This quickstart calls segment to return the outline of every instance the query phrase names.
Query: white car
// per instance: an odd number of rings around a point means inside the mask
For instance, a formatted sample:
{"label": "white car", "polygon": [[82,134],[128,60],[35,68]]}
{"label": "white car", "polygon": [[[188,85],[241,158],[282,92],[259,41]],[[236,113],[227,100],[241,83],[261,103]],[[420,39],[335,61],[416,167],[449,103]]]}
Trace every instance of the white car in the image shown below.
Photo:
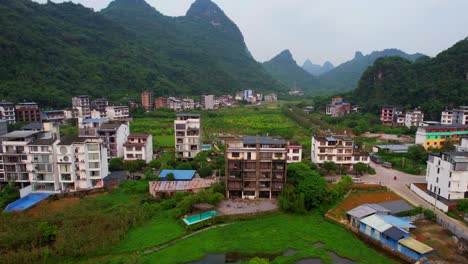
{"label": "white car", "polygon": [[360,178],[352,178],[353,183],[357,184],[364,183]]}

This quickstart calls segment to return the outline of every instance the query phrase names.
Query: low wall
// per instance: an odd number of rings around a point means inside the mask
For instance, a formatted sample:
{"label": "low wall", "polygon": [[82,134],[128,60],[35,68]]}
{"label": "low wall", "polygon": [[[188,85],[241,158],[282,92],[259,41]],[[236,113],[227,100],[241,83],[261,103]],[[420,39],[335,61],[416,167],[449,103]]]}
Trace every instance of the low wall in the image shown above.
{"label": "low wall", "polygon": [[24,188],[20,189],[20,197],[22,198],[32,193],[32,185],[30,185]]}
{"label": "low wall", "polygon": [[87,195],[89,195],[99,193],[103,193],[108,191],[108,189],[106,188],[97,188],[93,189],[85,190],[71,192],[67,192],[57,193],[51,196],[52,197],[56,198],[75,197],[79,197],[81,198]]}
{"label": "low wall", "polygon": [[413,184],[411,184],[409,188],[419,196],[425,200],[439,209],[444,212],[448,212],[449,211],[449,207],[443,203],[439,201],[436,201],[435,197],[433,197]]}
{"label": "low wall", "polygon": [[411,216],[407,216],[403,217],[410,221],[413,222],[418,220],[422,220],[425,219],[425,215],[422,213],[417,215]]}

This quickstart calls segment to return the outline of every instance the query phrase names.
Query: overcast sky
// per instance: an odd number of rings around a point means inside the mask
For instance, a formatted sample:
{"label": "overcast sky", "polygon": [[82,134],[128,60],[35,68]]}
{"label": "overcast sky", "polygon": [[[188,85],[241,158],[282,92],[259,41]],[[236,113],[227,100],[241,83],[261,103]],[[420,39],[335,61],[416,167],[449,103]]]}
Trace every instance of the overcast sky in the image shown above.
{"label": "overcast sky", "polygon": [[[468,36],[468,0],[277,0],[214,0],[239,27],[244,35],[247,46],[255,58],[260,61],[269,60],[284,49],[290,49],[297,62],[301,65],[308,57],[312,62],[321,64],[328,60],[336,65],[351,59],[358,50],[365,54],[387,48],[397,48],[409,53],[419,52],[433,56],[448,48],[460,40]],[[180,16],[185,14],[193,0],[145,0],[163,14],[171,16]],[[107,6],[111,0],[74,0],[72,1],[99,10]],[[34,0],[43,3],[48,0]],[[63,2],[63,0],[53,0],[53,2]]]}

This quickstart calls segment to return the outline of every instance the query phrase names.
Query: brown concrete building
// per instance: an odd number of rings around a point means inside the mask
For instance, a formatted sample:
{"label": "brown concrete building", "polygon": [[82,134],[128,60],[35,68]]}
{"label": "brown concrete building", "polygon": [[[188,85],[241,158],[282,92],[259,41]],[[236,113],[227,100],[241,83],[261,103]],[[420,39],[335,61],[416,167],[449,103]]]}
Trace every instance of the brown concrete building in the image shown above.
{"label": "brown concrete building", "polygon": [[42,115],[41,110],[36,103],[32,102],[28,102],[26,103],[19,103],[15,105],[16,119],[17,122],[41,122],[42,118]]}
{"label": "brown concrete building", "polygon": [[141,94],[141,98],[142,106],[147,110],[145,111],[150,111],[154,110],[154,100],[153,93],[151,92],[142,92]]}
{"label": "brown concrete building", "polygon": [[155,101],[155,108],[157,109],[167,107],[166,101],[167,99],[163,97],[157,97]]}
{"label": "brown concrete building", "polygon": [[246,136],[241,139],[232,140],[226,142],[226,195],[229,198],[233,197],[246,198],[268,198],[266,199],[276,198],[283,190],[285,185],[287,173],[287,143],[284,139],[270,137]]}

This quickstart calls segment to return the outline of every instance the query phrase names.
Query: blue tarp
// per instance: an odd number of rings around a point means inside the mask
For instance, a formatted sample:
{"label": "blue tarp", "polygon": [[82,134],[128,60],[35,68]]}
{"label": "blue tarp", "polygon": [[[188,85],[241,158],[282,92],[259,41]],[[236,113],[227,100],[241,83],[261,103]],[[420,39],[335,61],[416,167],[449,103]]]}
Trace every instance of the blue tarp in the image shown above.
{"label": "blue tarp", "polygon": [[196,171],[194,170],[164,170],[160,173],[159,178],[162,178],[160,179],[165,180],[167,174],[172,173],[174,174],[174,177],[176,181],[190,181],[194,178]]}
{"label": "blue tarp", "polygon": [[32,193],[11,203],[5,208],[4,212],[18,211],[22,211],[27,209],[45,199],[49,196],[53,194],[54,193]]}

